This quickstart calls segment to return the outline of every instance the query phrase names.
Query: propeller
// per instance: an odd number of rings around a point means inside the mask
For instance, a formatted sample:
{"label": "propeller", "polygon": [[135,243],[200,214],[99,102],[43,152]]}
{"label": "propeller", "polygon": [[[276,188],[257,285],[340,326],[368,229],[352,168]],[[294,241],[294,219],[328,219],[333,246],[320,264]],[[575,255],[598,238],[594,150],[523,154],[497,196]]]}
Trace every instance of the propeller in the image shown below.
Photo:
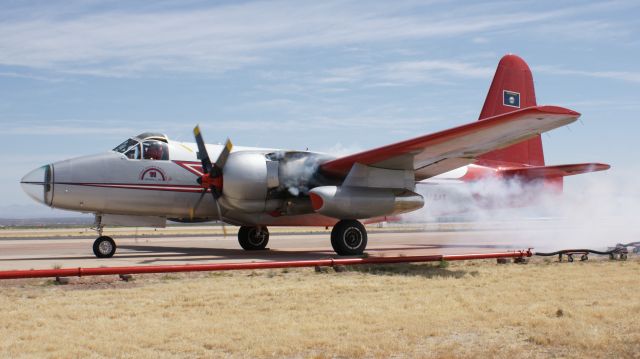
{"label": "propeller", "polygon": [[233,146],[230,140],[227,138],[225,145],[217,159],[212,163],[206,148],[199,126],[196,126],[193,131],[198,148],[199,155],[202,162],[203,175],[197,179],[203,190],[195,205],[191,208],[190,213],[191,218],[193,218],[195,211],[200,204],[207,191],[211,190],[212,195],[217,208],[219,219],[222,225],[224,235],[226,236],[226,230],[222,216],[221,207],[219,203],[219,199],[222,195],[223,181],[223,169],[225,165]]}

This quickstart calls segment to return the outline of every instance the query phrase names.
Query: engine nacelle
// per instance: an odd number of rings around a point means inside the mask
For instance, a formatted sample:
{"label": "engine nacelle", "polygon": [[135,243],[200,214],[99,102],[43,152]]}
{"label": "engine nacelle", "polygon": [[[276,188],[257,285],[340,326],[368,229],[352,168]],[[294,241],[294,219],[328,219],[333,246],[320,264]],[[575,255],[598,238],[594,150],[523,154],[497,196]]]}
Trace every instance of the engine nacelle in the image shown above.
{"label": "engine nacelle", "polygon": [[245,212],[256,213],[276,209],[278,201],[267,201],[267,193],[269,189],[278,186],[278,171],[277,162],[267,161],[264,154],[255,152],[236,152],[230,154],[223,170],[223,187],[221,201],[224,207]]}
{"label": "engine nacelle", "polygon": [[258,152],[243,151],[231,153],[223,169],[223,187],[220,202],[224,208],[244,213],[256,213],[277,211],[289,214],[297,214],[310,213],[311,209],[306,199],[309,189],[318,183],[327,183],[316,170],[319,164],[328,157],[323,155],[306,152],[286,151],[280,151],[266,154]]}
{"label": "engine nacelle", "polygon": [[313,208],[316,212],[326,216],[341,219],[362,219],[375,217],[392,215],[412,211],[423,207],[424,201],[422,196],[414,192],[407,190],[361,187],[339,186],[322,186],[311,189],[310,194]]}

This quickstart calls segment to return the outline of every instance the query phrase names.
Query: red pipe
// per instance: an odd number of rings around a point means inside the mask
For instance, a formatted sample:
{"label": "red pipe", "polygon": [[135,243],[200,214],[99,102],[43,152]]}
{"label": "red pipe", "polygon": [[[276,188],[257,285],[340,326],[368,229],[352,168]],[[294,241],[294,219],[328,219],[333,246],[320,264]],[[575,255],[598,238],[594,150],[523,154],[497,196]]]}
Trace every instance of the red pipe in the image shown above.
{"label": "red pipe", "polygon": [[238,262],[214,264],[182,265],[138,266],[119,267],[77,268],[48,269],[40,270],[22,270],[0,271],[0,279],[36,278],[55,277],[85,276],[156,273],[210,271],[239,270],[285,268],[346,265],[371,264],[400,263],[467,260],[502,258],[514,258],[529,257],[533,254],[530,249],[510,252],[475,254],[441,255],[394,257],[380,257],[358,258],[307,260],[295,261],[259,262]]}

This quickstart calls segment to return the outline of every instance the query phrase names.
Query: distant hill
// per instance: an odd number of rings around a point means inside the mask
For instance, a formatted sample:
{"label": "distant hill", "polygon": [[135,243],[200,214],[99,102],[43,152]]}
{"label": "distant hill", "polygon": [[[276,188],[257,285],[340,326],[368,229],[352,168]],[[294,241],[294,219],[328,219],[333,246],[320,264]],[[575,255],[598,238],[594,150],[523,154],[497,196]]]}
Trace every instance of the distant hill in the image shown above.
{"label": "distant hill", "polygon": [[0,206],[0,226],[37,226],[60,225],[84,225],[93,223],[93,217],[92,215],[53,209],[40,205],[35,204],[31,205],[15,205],[10,205]]}
{"label": "distant hill", "polygon": [[53,218],[26,218],[20,219],[4,218],[0,218],[0,227],[10,227],[17,226],[21,227],[26,226],[30,227],[49,226],[72,226],[81,225],[83,226],[92,225],[94,220],[93,216],[86,216],[84,217]]}

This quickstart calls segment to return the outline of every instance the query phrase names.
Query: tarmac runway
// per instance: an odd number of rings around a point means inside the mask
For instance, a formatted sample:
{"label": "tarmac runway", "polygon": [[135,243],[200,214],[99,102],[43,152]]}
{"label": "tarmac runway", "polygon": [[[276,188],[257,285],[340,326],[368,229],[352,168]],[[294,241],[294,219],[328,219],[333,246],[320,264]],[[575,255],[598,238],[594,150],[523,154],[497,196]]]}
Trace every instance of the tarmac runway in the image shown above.
{"label": "tarmac runway", "polygon": [[[92,251],[93,237],[66,237],[62,236],[50,237],[40,235],[29,237],[0,237],[0,270],[23,269],[48,269],[56,267],[84,267],[214,263],[238,261],[269,261],[315,259],[337,257],[331,247],[329,238],[330,230],[319,229],[312,233],[289,233],[272,229],[268,249],[263,251],[244,251],[240,247],[232,229],[227,237],[219,235],[210,236],[199,234],[186,235],[177,233],[172,233],[154,238],[134,236],[124,233],[120,236],[112,235],[118,247],[114,257],[106,259],[95,258]],[[513,245],[510,240],[509,231],[491,230],[471,230],[405,231],[391,229],[382,232],[370,230],[366,253],[371,256],[424,255],[474,253],[483,253],[524,249],[521,245]]]}

